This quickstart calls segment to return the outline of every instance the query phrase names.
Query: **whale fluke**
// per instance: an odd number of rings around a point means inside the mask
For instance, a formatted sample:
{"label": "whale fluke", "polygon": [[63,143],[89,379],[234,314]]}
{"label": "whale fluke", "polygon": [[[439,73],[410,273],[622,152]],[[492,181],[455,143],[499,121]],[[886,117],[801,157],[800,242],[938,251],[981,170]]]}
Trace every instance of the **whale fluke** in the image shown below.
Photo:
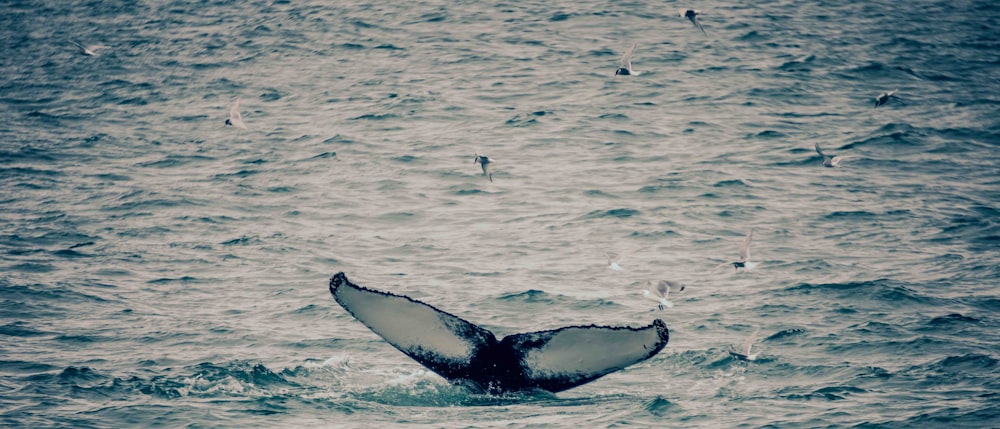
{"label": "whale fluke", "polygon": [[510,335],[498,341],[492,332],[447,312],[408,297],[366,288],[352,283],[342,271],[331,278],[329,288],[333,298],[353,316],[400,351],[455,384],[463,384],[488,393],[540,389],[555,393],[578,386],[652,357],[666,346],[669,336],[666,324],[658,318],[645,327],[571,326],[551,330]]}

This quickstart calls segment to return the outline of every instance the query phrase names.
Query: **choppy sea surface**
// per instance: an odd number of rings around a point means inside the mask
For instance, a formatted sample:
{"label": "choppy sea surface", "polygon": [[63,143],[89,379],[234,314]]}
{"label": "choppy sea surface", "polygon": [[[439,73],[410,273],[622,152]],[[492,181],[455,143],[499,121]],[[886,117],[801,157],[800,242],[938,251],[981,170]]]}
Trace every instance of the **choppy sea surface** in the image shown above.
{"label": "choppy sea surface", "polygon": [[[0,425],[10,427],[787,427],[999,427],[1000,416],[1000,5],[991,0],[600,2],[58,1],[13,0],[0,7]],[[643,325],[661,317],[670,327],[670,344],[652,359],[561,394],[483,395],[450,385],[372,334],[331,299],[326,280],[340,270],[361,285],[417,298],[493,330],[498,336],[570,325]],[[638,293],[649,279],[686,283],[663,312]],[[728,264],[752,227],[754,271],[737,273]],[[756,362],[742,363],[725,352],[760,327]],[[634,41],[633,76],[613,76],[621,55]],[[248,130],[222,125],[237,97]],[[676,13],[680,7],[700,8],[706,35]],[[840,168],[823,168],[816,144],[845,158]],[[494,183],[472,161],[477,152],[493,159]],[[895,88],[900,99],[874,109],[874,96]],[[612,272],[605,255],[632,253]],[[70,41],[97,47],[93,56],[82,55]]]}

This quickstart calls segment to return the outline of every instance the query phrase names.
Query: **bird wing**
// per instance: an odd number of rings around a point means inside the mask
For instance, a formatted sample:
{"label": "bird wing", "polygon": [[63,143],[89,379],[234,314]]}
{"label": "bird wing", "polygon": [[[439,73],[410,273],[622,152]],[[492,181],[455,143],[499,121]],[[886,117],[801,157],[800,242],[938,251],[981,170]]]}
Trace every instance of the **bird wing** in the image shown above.
{"label": "bird wing", "polygon": [[697,17],[697,15],[691,16],[691,20],[697,28],[699,28],[703,33],[703,34],[707,35],[702,25]]}
{"label": "bird wing", "polygon": [[240,100],[238,97],[233,104],[229,112],[230,116],[230,122],[235,126],[245,129],[247,129],[247,127],[243,121],[240,111]]}
{"label": "bird wing", "polygon": [[743,354],[749,356],[752,346],[757,339],[758,334],[760,329],[758,326],[751,335],[747,339],[744,343],[742,348]]}
{"label": "bird wing", "polygon": [[884,105],[888,103],[891,97],[895,99],[900,100],[895,94],[899,89],[894,89],[894,90],[881,93],[877,98],[876,96],[875,104],[875,108],[879,107],[880,105]]}
{"label": "bird wing", "polygon": [[94,50],[98,48],[98,46],[87,47],[73,40],[69,40],[69,42],[77,47],[80,53],[86,56],[91,56],[95,55]]}
{"label": "bird wing", "polygon": [[822,151],[820,146],[818,142],[816,143],[815,144],[815,149],[817,153],[821,156],[825,157],[826,156],[824,152]]}
{"label": "bird wing", "polygon": [[668,281],[660,280],[656,286],[656,290],[659,295],[663,298],[667,298],[669,293],[670,285]]}
{"label": "bird wing", "polygon": [[741,261],[748,261],[750,258],[750,245],[752,240],[753,230],[752,228],[747,234],[739,249],[739,252]]}
{"label": "bird wing", "polygon": [[631,70],[631,59],[635,50],[637,43],[633,43],[633,44],[623,55],[620,61],[620,67],[626,69]]}
{"label": "bird wing", "polygon": [[239,111],[240,100],[236,99],[231,108],[229,113],[231,118],[237,120],[241,120],[241,115]]}

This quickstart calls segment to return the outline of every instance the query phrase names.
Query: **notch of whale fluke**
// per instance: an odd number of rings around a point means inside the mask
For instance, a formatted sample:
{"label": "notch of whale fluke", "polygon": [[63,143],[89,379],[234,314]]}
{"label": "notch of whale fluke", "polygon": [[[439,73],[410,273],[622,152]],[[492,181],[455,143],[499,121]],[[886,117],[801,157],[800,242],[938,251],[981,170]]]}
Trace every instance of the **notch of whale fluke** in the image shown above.
{"label": "notch of whale fluke", "polygon": [[408,297],[366,288],[352,283],[342,271],[330,278],[329,289],[335,300],[353,316],[400,351],[454,384],[466,385],[488,393],[540,389],[555,393],[578,386],[652,357],[665,347],[669,339],[668,327],[660,318],[645,327],[571,326],[550,330],[510,335],[498,341],[493,333],[454,315]]}

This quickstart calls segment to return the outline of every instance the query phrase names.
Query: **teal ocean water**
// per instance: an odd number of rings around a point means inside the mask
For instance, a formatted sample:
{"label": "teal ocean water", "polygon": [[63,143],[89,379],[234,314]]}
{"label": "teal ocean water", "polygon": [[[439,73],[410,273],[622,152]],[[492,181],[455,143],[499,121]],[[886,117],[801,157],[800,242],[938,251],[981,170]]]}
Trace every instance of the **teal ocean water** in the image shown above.
{"label": "teal ocean water", "polygon": [[[1000,6],[992,1],[869,1],[552,2],[98,1],[13,0],[0,5],[0,420],[7,427],[788,427],[1000,427],[1000,52]],[[361,285],[423,300],[502,335],[574,325],[644,325],[660,317],[670,326],[670,344],[648,361],[559,394],[482,395],[449,384],[372,334],[331,299],[326,281],[339,270]],[[688,286],[664,312],[638,294],[647,280],[675,280]],[[727,265],[752,227],[754,271],[742,273]],[[756,362],[740,362],[726,352],[760,327]],[[614,76],[621,55],[633,42],[635,76]],[[246,130],[224,126],[231,103],[239,97]],[[814,145],[844,157],[841,168],[824,168]],[[676,12],[681,7],[699,8],[705,35]],[[493,159],[494,183],[472,161],[477,152]],[[895,88],[900,99],[874,109],[874,97]],[[632,253],[612,272],[605,255]],[[95,47],[85,56],[70,41]]]}

